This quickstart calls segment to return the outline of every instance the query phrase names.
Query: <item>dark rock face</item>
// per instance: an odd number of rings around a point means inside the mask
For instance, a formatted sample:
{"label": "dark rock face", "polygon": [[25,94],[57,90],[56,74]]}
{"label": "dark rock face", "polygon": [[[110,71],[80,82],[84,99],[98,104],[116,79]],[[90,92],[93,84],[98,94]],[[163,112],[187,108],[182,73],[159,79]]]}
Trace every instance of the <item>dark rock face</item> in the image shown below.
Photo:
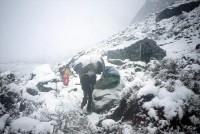
{"label": "dark rock face", "polygon": [[103,92],[102,91],[101,89],[94,89],[93,94],[93,110],[98,113],[104,112],[111,109],[112,108],[116,106],[117,103],[118,105],[118,101],[117,97],[118,99],[117,93],[120,92],[116,90],[118,89],[109,89],[112,91],[106,92],[107,91]]}
{"label": "dark rock face", "polygon": [[117,108],[109,118],[114,119],[112,120],[119,121],[122,117],[124,112],[127,107],[127,101],[125,98],[121,100],[119,106]]}
{"label": "dark rock face", "polygon": [[[0,104],[2,104],[6,109],[8,111],[13,108],[15,108],[15,104],[18,99],[19,99],[19,95],[15,93],[8,91],[10,90],[5,87],[4,87],[0,89],[1,93],[0,94]],[[1,108],[0,110],[1,112]]]}
{"label": "dark rock face", "polygon": [[26,108],[26,103],[22,101],[21,103],[20,101],[20,107],[19,108],[20,112],[24,111]]}
{"label": "dark rock face", "polygon": [[117,121],[121,119],[123,120],[121,121],[132,120],[134,124],[139,124],[140,122],[145,120],[144,117],[140,116],[139,113],[144,110],[142,108],[142,103],[145,102],[152,100],[154,97],[154,95],[153,94],[149,94],[145,96],[140,97],[142,98],[136,99],[136,98],[130,102],[127,102],[126,98],[125,98],[121,100],[119,105],[116,109],[110,116],[109,118],[113,119],[113,120]]}
{"label": "dark rock face", "polygon": [[150,0],[146,0],[146,1],[143,7],[141,8],[133,19],[131,23],[135,23],[140,21],[144,19],[147,15],[151,13],[155,13],[160,11],[164,9],[175,2],[176,1],[178,0],[160,0],[154,1]]}
{"label": "dark rock face", "polygon": [[130,59],[132,61],[142,61],[149,62],[151,57],[155,58],[159,60],[166,56],[166,52],[158,46],[157,45],[155,41],[147,38],[144,38],[146,39],[141,40],[130,46],[123,49],[114,50],[110,51],[108,51],[108,59],[123,59],[121,60]]}
{"label": "dark rock face", "polygon": [[158,14],[156,18],[156,22],[158,22],[164,19],[165,19],[169,18],[173,16],[177,16],[181,14],[182,14],[183,10],[184,12],[188,12],[192,10],[200,5],[200,1],[196,1],[198,2],[191,2],[183,4],[173,8],[167,8],[165,9],[159,13]]}
{"label": "dark rock face", "polygon": [[[105,111],[109,110],[113,107],[115,102],[114,101],[116,100],[111,100],[109,101],[104,105],[101,107],[96,106],[93,102],[93,110],[97,113],[105,112]],[[98,100],[99,101],[104,101],[103,97],[101,98],[94,98],[96,101],[98,101],[96,100],[99,99],[101,100]]]}
{"label": "dark rock face", "polygon": [[196,46],[196,50],[200,50],[200,44],[199,44],[197,45]]}
{"label": "dark rock face", "polygon": [[26,90],[29,94],[34,96],[37,95],[38,95],[38,91],[35,90],[30,88],[27,88]]}
{"label": "dark rock face", "polygon": [[10,82],[14,82],[15,80],[15,75],[12,73],[11,73],[7,75],[7,77]]}
{"label": "dark rock face", "polygon": [[15,106],[13,106],[15,102],[14,99],[13,100],[11,96],[6,96],[8,95],[1,94],[0,97],[0,101],[3,106],[8,110],[9,110],[14,107]]}
{"label": "dark rock face", "polygon": [[119,65],[120,66],[124,64],[122,60],[118,59],[108,59],[108,62],[112,64]]}
{"label": "dark rock face", "polygon": [[[48,82],[39,82],[37,85],[38,90],[42,92],[48,92],[52,90],[55,90],[49,87],[45,87],[46,84],[48,84]],[[56,84],[56,83],[55,82],[55,84]]]}
{"label": "dark rock face", "polygon": [[1,88],[4,84],[8,84],[11,83],[15,81],[15,75],[12,73],[10,73],[6,75],[0,77],[0,86]]}

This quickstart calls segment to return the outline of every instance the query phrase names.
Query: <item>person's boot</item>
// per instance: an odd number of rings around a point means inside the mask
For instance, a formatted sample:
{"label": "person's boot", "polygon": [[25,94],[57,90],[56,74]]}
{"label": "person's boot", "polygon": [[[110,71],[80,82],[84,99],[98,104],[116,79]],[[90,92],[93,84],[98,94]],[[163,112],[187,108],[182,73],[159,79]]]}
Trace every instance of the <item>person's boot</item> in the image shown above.
{"label": "person's boot", "polygon": [[81,108],[82,110],[84,106],[85,106],[87,102],[87,97],[83,97],[83,99],[81,104]]}
{"label": "person's boot", "polygon": [[92,112],[92,91],[89,95],[88,103],[87,106],[87,110],[88,112]]}
{"label": "person's boot", "polygon": [[92,113],[93,112],[91,106],[87,106],[87,111],[88,113]]}

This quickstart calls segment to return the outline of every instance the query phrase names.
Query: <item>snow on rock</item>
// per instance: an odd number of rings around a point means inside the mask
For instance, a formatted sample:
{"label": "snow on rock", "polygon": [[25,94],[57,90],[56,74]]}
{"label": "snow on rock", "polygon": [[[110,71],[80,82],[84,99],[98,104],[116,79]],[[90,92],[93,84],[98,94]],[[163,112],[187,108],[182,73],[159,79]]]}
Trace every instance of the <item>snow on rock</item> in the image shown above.
{"label": "snow on rock", "polygon": [[33,78],[34,81],[39,82],[46,82],[56,78],[56,75],[55,74],[51,69],[50,65],[46,64],[45,64],[38,66],[34,69],[33,74],[34,75],[36,76]]}
{"label": "snow on rock", "polygon": [[111,119],[107,119],[103,121],[102,124],[103,128],[107,130],[111,131],[115,129],[116,129],[117,125],[117,121],[116,123],[115,121]]}
{"label": "snow on rock", "polygon": [[146,63],[142,61],[136,61],[133,63],[137,66],[145,67],[146,65]]}
{"label": "snow on rock", "polygon": [[52,133],[53,131],[53,126],[51,126],[50,122],[41,122],[38,120],[27,117],[22,117],[20,118],[19,118],[15,120],[12,121],[11,125],[12,129],[16,132],[20,130],[22,132],[29,132],[31,131],[39,134],[39,133],[43,132],[41,133]]}
{"label": "snow on rock", "polygon": [[148,112],[148,115],[156,120],[160,119],[159,118],[157,115],[157,113],[155,109],[151,108],[150,108]]}
{"label": "snow on rock", "polygon": [[45,86],[44,84],[44,87],[49,88],[56,90],[57,86],[55,83],[48,82]]}
{"label": "snow on rock", "polygon": [[[156,115],[156,111],[151,108],[158,107],[164,107],[164,115],[167,119],[171,120],[172,118],[178,116],[181,120],[182,118],[184,113],[182,107],[184,104],[186,102],[192,97],[194,96],[194,93],[190,90],[185,87],[180,81],[176,81],[175,88],[174,92],[170,92],[164,88],[157,89],[155,93],[154,90],[148,90],[149,88],[153,89],[151,85],[150,87],[147,83],[147,86],[144,87],[147,87],[146,91],[144,92],[143,88],[139,91],[139,96],[144,95],[146,95],[148,91],[152,91],[152,95],[153,93],[155,97],[150,101],[144,103],[143,106],[145,109],[149,110],[149,113],[150,117],[154,117],[156,121],[158,119]],[[140,91],[143,91],[142,94]]]}
{"label": "snow on rock", "polygon": [[133,130],[132,125],[128,124],[123,124],[122,129],[122,134],[134,134]]}
{"label": "snow on rock", "polygon": [[4,71],[6,72],[2,72],[0,75],[2,77],[6,76],[12,73],[10,72],[12,71]]}
{"label": "snow on rock", "polygon": [[184,69],[185,71],[189,71],[192,70],[196,71],[200,70],[200,65],[198,64],[194,64],[190,65],[187,65]]}
{"label": "snow on rock", "polygon": [[198,118],[194,115],[190,117],[190,121],[194,124],[196,125],[200,124],[200,119]]}
{"label": "snow on rock", "polygon": [[101,115],[94,113],[93,113],[87,116],[89,121],[90,122],[94,125],[95,125],[99,122],[100,118],[99,116]]}
{"label": "snow on rock", "polygon": [[22,90],[19,86],[14,83],[12,83],[8,85],[9,91],[19,94],[20,94],[20,93]]}
{"label": "snow on rock", "polygon": [[154,80],[150,80],[146,82],[144,87],[143,87],[138,91],[137,96],[139,98],[142,96],[144,96],[148,94],[150,94],[157,95],[159,88],[155,86],[155,84]]}
{"label": "snow on rock", "polygon": [[37,95],[38,93],[38,91],[45,92],[47,92],[51,90],[55,90],[56,88],[56,83],[54,82],[55,83],[50,83],[50,81],[52,81],[56,79],[56,75],[55,74],[51,69],[50,65],[46,64],[45,64],[38,66],[34,69],[33,74],[32,73],[33,78],[27,82],[26,87],[28,93],[32,95]]}
{"label": "snow on rock", "polygon": [[3,131],[7,120],[10,116],[9,114],[5,114],[1,117],[0,118],[0,132]]}
{"label": "snow on rock", "polygon": [[0,103],[0,115],[4,114],[2,113],[5,112],[5,110],[4,106]]}
{"label": "snow on rock", "polygon": [[118,100],[120,93],[119,86],[115,87],[117,88],[107,89],[103,89],[105,90],[99,89],[94,89],[93,94],[93,102],[94,106],[93,106],[95,111],[97,112],[101,112],[112,108],[118,101]]}
{"label": "snow on rock", "polygon": [[148,134],[155,134],[157,130],[157,127],[152,127],[148,126],[147,128],[148,132]]}

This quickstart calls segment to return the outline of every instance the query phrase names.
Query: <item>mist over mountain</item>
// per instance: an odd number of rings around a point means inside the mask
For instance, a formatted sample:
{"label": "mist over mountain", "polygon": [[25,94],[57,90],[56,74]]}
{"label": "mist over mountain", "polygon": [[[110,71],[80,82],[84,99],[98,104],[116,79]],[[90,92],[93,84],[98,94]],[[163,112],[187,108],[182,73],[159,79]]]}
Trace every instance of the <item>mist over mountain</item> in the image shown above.
{"label": "mist over mountain", "polygon": [[134,23],[140,21],[145,18],[148,14],[153,13],[155,13],[163,9],[172,4],[176,1],[178,0],[146,0],[145,4],[143,6],[138,12],[131,22],[132,23]]}

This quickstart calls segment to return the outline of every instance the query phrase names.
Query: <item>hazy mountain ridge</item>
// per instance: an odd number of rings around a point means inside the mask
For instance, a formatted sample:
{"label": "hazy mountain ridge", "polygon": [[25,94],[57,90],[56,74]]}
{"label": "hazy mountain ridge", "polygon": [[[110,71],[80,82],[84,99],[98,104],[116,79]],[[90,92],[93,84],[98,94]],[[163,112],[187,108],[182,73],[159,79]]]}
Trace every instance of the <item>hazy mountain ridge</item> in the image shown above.
{"label": "hazy mountain ridge", "polygon": [[[164,45],[167,44],[171,46],[172,48],[176,49],[174,44],[179,44],[178,42],[182,40],[184,40],[185,41],[183,46],[183,50],[185,45],[187,45],[190,50],[195,48],[195,45],[199,44],[198,43],[198,34],[199,34],[198,30],[199,24],[197,23],[199,20],[199,14],[198,12],[199,8],[197,8],[195,9],[189,13],[184,12],[184,13],[178,16],[174,16],[169,18],[170,19],[164,19],[160,22],[156,22],[155,19],[158,16],[155,14],[149,14],[146,18],[146,19],[140,22],[132,24],[123,31],[120,32],[114,35],[108,39],[99,44],[94,48],[90,50],[85,51],[85,53],[91,53],[106,54],[106,52],[110,49],[116,49],[131,45],[133,43],[146,37],[155,40],[159,46],[164,49]],[[174,4],[175,7],[178,4]],[[179,54],[183,54],[181,51]],[[188,45],[186,43],[190,42]],[[166,50],[167,52],[171,50]],[[183,0],[182,3],[184,3]]]}
{"label": "hazy mountain ridge", "polygon": [[178,0],[146,0],[146,1],[143,7],[141,8],[133,19],[131,23],[132,24],[136,22],[140,21],[146,17],[147,15],[151,13],[155,13],[162,10],[163,9],[167,7],[176,1]]}

